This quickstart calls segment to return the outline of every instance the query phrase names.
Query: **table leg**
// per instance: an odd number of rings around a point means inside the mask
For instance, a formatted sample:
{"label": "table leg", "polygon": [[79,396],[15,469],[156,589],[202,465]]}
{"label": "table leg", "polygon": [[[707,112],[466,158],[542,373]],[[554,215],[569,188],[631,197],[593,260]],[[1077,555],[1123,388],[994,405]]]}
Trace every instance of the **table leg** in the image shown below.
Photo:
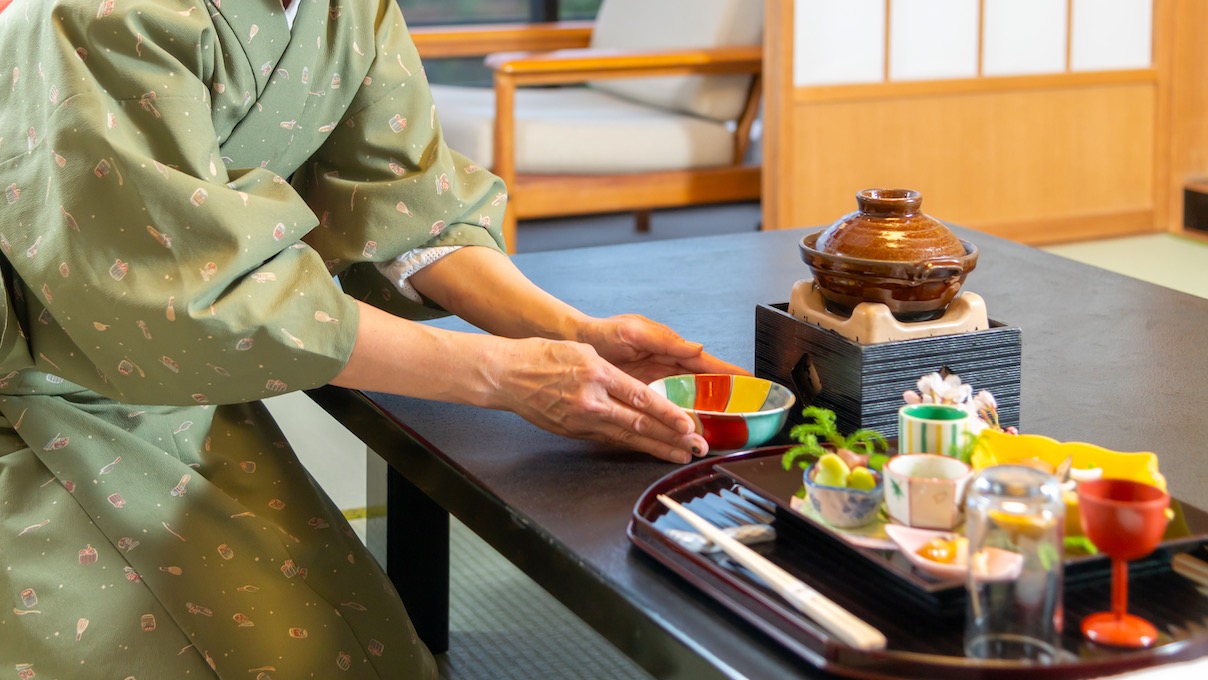
{"label": "table leg", "polygon": [[403,602],[420,638],[435,655],[448,650],[449,632],[449,514],[392,467],[387,466],[387,573]]}

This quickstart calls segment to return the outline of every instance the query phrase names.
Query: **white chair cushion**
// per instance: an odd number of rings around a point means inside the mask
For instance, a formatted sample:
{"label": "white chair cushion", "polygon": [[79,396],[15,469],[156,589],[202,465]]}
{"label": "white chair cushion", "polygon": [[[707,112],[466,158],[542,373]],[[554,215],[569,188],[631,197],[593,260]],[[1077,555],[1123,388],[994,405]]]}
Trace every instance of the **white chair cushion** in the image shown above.
{"label": "white chair cushion", "polygon": [[[592,48],[654,50],[746,46],[761,45],[764,3],[760,0],[603,0],[596,19],[591,42]],[[640,102],[723,121],[734,120],[740,115],[752,80],[750,76],[692,76],[682,77],[592,81],[592,87]]]}
{"label": "white chair cushion", "polygon": [[[732,162],[734,135],[724,123],[652,108],[588,88],[570,87],[549,89],[519,89],[516,94],[516,168],[518,173],[603,174],[696,168],[725,165]],[[489,88],[431,85],[446,143],[485,168],[493,165],[494,91]]]}

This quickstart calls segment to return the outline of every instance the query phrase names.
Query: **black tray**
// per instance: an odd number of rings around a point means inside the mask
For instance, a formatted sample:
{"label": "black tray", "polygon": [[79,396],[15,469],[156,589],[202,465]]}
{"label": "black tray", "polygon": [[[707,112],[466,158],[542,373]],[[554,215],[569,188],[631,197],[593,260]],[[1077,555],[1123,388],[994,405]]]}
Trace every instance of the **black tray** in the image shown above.
{"label": "black tray", "polygon": [[[802,485],[801,469],[784,470],[778,455],[762,455],[736,460],[718,461],[714,469],[776,505],[782,531],[798,540],[817,541],[837,541],[835,548],[848,557],[852,556],[870,563],[892,577],[896,594],[941,614],[963,614],[966,591],[964,580],[938,577],[916,568],[899,551],[856,547],[842,538],[841,531],[792,509],[790,503],[793,495]],[[1157,551],[1150,557],[1130,564],[1133,573],[1156,569],[1168,569],[1172,551],[1186,545],[1193,547],[1208,540],[1208,513],[1172,498],[1171,507],[1175,514]],[[1064,566],[1067,584],[1107,577],[1111,561],[1105,556],[1071,550],[1065,555]],[[765,447],[767,453],[784,452],[787,447]]]}
{"label": "black tray", "polygon": [[[683,502],[736,484],[721,468],[751,460],[779,459],[787,447],[780,446],[704,459],[666,476],[646,490],[636,504],[627,532],[634,545],[810,664],[836,674],[862,678],[1030,678],[1034,680],[1086,678],[1114,674],[1208,654],[1208,597],[1191,582],[1170,570],[1170,558],[1181,551],[1208,560],[1208,549],[1200,540],[1164,544],[1151,558],[1130,565],[1130,611],[1151,620],[1159,629],[1158,644],[1147,650],[1119,651],[1084,642],[1077,624],[1087,614],[1110,607],[1110,579],[1106,569],[1070,569],[1065,585],[1063,647],[1067,655],[1057,664],[1042,666],[1013,662],[975,660],[963,656],[964,613],[929,606],[921,589],[907,584],[845,542],[803,520],[792,521],[787,511],[777,508],[777,541],[755,546],[757,551],[883,632],[890,643],[885,651],[863,652],[838,642],[749,575],[720,560],[685,550],[652,525],[666,510],[655,498],[661,493]],[[1205,514],[1184,504],[1184,513]],[[1100,564],[1100,560],[1087,560],[1086,566]]]}

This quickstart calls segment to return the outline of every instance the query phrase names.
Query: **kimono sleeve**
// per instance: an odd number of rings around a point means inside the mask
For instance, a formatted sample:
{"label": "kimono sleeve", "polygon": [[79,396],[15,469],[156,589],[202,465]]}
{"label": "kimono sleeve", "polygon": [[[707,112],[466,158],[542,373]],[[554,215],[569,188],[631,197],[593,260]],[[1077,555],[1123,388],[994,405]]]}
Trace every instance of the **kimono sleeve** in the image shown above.
{"label": "kimono sleeve", "polygon": [[73,31],[107,36],[119,16],[107,17],[103,34],[85,17],[61,17],[53,28],[13,49],[30,51],[26,64],[36,64],[44,76],[25,78],[8,99],[0,98],[0,113],[29,127],[29,152],[0,164],[0,180],[14,188],[0,210],[3,234],[0,246],[29,293],[26,330],[37,367],[122,401],[144,404],[235,403],[325,384],[343,368],[356,340],[357,305],[336,286],[316,252],[299,239],[317,223],[314,214],[283,178],[261,168],[235,169],[225,166],[209,110],[209,92],[190,56],[206,45],[192,46],[205,31],[182,23],[207,19],[145,8],[112,35],[139,38],[117,49],[94,41],[86,62],[71,49]]}
{"label": "kimono sleeve", "polygon": [[328,266],[351,296],[411,318],[431,317],[439,310],[419,306],[405,298],[371,263],[386,262],[417,247],[469,245],[504,250],[501,229],[507,195],[502,180],[446,146],[423,68],[395,1],[385,0],[377,31],[377,53],[346,116],[318,151],[309,167],[295,176],[295,184],[320,219],[320,226],[305,238],[328,259]]}

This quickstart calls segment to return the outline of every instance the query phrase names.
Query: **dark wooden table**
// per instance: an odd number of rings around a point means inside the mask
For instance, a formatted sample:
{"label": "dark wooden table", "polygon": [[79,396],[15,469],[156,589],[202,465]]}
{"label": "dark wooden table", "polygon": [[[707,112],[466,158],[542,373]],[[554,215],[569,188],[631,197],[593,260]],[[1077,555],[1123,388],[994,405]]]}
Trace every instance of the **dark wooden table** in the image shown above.
{"label": "dark wooden table", "polygon": [[[819,674],[631,546],[624,532],[639,493],[674,467],[643,455],[550,435],[512,414],[325,387],[311,396],[391,464],[389,569],[426,641],[438,652],[447,646],[448,512],[455,516],[647,670],[658,677],[815,677]],[[991,317],[1023,329],[1021,430],[1065,440],[1088,441],[1121,451],[1155,450],[1174,497],[1208,508],[1208,300],[1131,279],[994,237],[958,228],[958,234],[981,247],[980,263],[964,286],[985,298]],[[796,246],[808,228],[519,255],[516,263],[538,284],[590,314],[641,313],[666,324],[721,358],[753,369],[755,305],[787,301],[793,283],[809,275]],[[438,322],[449,328],[469,328],[455,320]]]}

